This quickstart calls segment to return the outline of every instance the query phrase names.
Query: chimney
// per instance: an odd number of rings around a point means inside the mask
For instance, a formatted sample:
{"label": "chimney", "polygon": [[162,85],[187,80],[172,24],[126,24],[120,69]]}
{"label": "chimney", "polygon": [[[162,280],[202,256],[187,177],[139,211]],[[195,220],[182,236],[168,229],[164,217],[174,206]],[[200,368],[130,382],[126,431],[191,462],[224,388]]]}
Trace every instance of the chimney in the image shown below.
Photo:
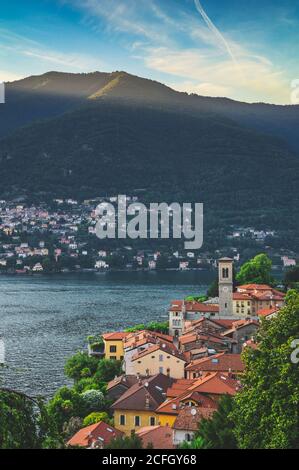
{"label": "chimney", "polygon": [[145,407],[148,411],[150,408],[150,397],[148,393],[146,393],[145,400]]}

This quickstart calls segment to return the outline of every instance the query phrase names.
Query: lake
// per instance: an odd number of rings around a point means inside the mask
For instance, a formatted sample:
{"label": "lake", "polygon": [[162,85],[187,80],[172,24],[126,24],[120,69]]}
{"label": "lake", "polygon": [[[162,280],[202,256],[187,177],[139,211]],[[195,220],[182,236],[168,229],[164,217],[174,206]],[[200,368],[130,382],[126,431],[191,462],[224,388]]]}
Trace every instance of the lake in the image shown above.
{"label": "lake", "polygon": [[65,360],[79,350],[86,349],[86,336],[113,330],[119,330],[138,323],[154,320],[166,321],[167,311],[171,300],[180,299],[188,295],[197,295],[205,292],[209,283],[214,279],[215,273],[203,271],[191,271],[185,272],[169,271],[167,272],[124,272],[65,274],[48,276],[0,276],[0,335],[5,345],[5,357],[7,368],[0,370],[0,381],[3,385],[34,395],[51,396],[59,387],[69,384],[63,373]]}

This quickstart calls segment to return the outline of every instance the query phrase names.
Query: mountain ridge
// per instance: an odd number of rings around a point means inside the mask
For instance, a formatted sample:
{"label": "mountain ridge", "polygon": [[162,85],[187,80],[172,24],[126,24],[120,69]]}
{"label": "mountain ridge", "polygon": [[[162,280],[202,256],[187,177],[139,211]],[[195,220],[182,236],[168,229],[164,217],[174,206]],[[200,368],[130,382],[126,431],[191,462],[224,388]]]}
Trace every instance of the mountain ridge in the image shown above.
{"label": "mountain ridge", "polygon": [[[9,91],[22,112],[19,128],[9,132],[0,140],[0,194],[2,198],[21,196],[42,198],[65,197],[87,198],[107,194],[133,193],[138,188],[144,188],[143,196],[150,201],[204,202],[210,225],[237,223],[256,224],[262,222],[269,225],[298,228],[299,187],[299,158],[289,142],[276,132],[271,135],[262,119],[257,129],[244,123],[241,118],[234,119],[236,111],[218,109],[219,102],[212,98],[195,97],[175,91],[161,84],[124,73],[76,75],[68,82],[69,74],[51,73],[46,76],[30,78],[22,82],[24,93],[16,83]],[[1,107],[0,121],[10,117],[12,122],[18,110]],[[241,115],[250,121],[241,105]],[[26,126],[20,124],[23,118],[28,121]],[[62,92],[68,83],[68,94]],[[46,102],[46,115],[41,115]],[[89,98],[96,92],[96,99]],[[282,122],[275,119],[278,127]]]}

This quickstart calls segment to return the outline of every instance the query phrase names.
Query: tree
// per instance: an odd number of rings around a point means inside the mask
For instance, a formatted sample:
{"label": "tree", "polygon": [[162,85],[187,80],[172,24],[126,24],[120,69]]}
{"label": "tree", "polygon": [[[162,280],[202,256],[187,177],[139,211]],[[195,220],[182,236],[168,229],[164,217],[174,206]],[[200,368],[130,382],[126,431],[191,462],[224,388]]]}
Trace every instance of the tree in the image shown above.
{"label": "tree", "polygon": [[195,437],[191,442],[185,441],[178,447],[181,449],[205,449],[206,447],[204,440],[200,437]]}
{"label": "tree", "polygon": [[5,389],[0,389],[0,449],[30,449],[60,447],[62,446],[62,442],[56,432],[54,424],[47,412],[42,399],[34,399],[22,393],[16,391]]}
{"label": "tree", "polygon": [[100,411],[106,407],[107,406],[105,400],[104,394],[101,391],[97,390],[87,390],[81,394],[86,412],[87,413],[95,412],[96,411]]}
{"label": "tree", "polygon": [[235,433],[239,448],[263,448],[299,448],[299,368],[292,356],[295,352],[292,346],[293,341],[299,338],[299,294],[294,291],[290,291],[287,296],[286,305],[276,318],[263,320],[259,331],[257,335],[258,349],[254,350],[248,347],[243,354],[243,358],[246,368],[242,381],[242,387],[235,400],[235,405],[232,414],[235,424]]}
{"label": "tree", "polygon": [[216,278],[212,283],[208,289],[207,294],[208,297],[212,298],[214,297],[218,297],[219,295],[218,281]]}
{"label": "tree", "polygon": [[93,412],[84,418],[83,425],[85,427],[96,423],[103,422],[104,422],[111,425],[112,423],[112,421],[107,412]]}
{"label": "tree", "polygon": [[83,426],[83,422],[82,418],[78,417],[71,417],[69,421],[63,425],[63,434],[65,438],[65,439],[69,439],[80,430]]}
{"label": "tree", "polygon": [[106,387],[106,383],[100,383],[102,382],[95,381],[94,377],[87,377],[89,378],[84,378],[79,380],[79,381],[74,384],[74,388],[77,392],[82,393],[88,390],[99,390],[103,392],[104,392]]}
{"label": "tree", "polygon": [[100,359],[102,360],[98,361],[98,365],[97,370],[94,377],[97,381],[102,382],[108,382],[115,378],[115,376],[117,376],[121,375],[122,371],[122,365],[121,361],[104,359]]}
{"label": "tree", "polygon": [[203,446],[200,448],[226,449],[235,449],[237,446],[236,440],[233,432],[234,428],[234,423],[230,415],[233,409],[233,401],[232,397],[228,395],[224,395],[219,401],[219,405],[217,410],[210,419],[202,419],[199,424],[199,428],[195,436],[196,439],[202,439],[196,442]]}
{"label": "tree", "polygon": [[63,427],[65,423],[69,422],[70,418],[75,417],[84,417],[86,414],[86,408],[84,400],[82,396],[76,391],[67,387],[63,387],[58,390],[54,396],[49,402],[47,408],[49,415],[54,421],[56,424],[57,429],[60,434],[63,430]]}
{"label": "tree", "polygon": [[98,359],[94,357],[90,357],[87,353],[83,352],[79,352],[75,354],[75,355],[68,359],[65,365],[65,374],[70,378],[76,381],[80,380],[82,378],[92,377],[95,373],[97,369],[99,363]]}
{"label": "tree", "polygon": [[251,283],[264,284],[274,284],[274,280],[271,274],[272,262],[269,257],[265,254],[259,254],[252,259],[242,265],[239,272],[236,277],[239,284],[247,284]]}
{"label": "tree", "polygon": [[131,333],[132,332],[136,332],[144,330],[147,330],[160,333],[167,334],[168,334],[169,328],[169,323],[168,321],[164,322],[157,322],[153,321],[147,324],[138,324],[130,328],[128,328],[124,331]]}
{"label": "tree", "polygon": [[189,296],[185,298],[185,301],[190,302],[194,301],[197,302],[204,302],[208,300],[208,296],[206,295],[200,295],[198,296]]}
{"label": "tree", "polygon": [[131,436],[127,436],[123,437],[121,436],[114,439],[110,441],[110,443],[104,448],[109,449],[141,449],[143,448],[141,439],[133,432]]}

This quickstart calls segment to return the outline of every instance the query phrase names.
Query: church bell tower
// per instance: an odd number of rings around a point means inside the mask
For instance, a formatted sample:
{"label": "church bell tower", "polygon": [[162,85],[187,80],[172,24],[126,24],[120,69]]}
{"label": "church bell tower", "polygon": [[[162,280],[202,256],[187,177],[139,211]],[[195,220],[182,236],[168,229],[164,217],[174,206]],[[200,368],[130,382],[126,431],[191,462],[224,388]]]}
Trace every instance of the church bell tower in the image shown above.
{"label": "church bell tower", "polygon": [[233,260],[230,258],[220,258],[219,261],[219,316],[222,317],[228,317],[228,318],[233,316]]}

